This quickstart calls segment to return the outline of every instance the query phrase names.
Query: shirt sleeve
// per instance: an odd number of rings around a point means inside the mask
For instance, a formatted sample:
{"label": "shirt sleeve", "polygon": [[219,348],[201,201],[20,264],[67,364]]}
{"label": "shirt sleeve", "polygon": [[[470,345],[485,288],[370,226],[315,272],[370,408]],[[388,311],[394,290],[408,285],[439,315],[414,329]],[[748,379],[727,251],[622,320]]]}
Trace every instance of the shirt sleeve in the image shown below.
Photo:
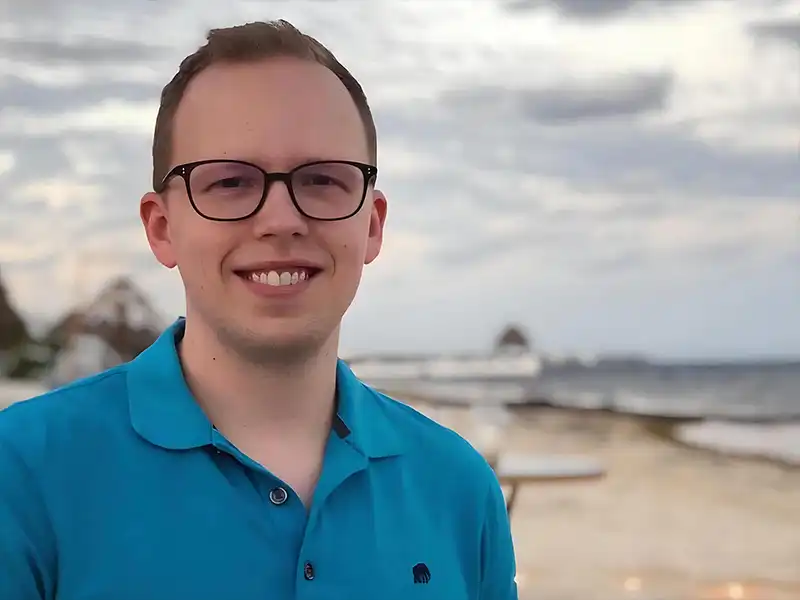
{"label": "shirt sleeve", "polygon": [[515,554],[509,518],[503,493],[499,482],[495,479],[488,494],[486,515],[481,540],[481,579],[479,600],[518,600],[518,593],[516,581],[516,565]]}
{"label": "shirt sleeve", "polygon": [[55,546],[50,522],[37,481],[29,467],[8,440],[4,438],[0,427],[0,600],[52,600],[55,595]]}

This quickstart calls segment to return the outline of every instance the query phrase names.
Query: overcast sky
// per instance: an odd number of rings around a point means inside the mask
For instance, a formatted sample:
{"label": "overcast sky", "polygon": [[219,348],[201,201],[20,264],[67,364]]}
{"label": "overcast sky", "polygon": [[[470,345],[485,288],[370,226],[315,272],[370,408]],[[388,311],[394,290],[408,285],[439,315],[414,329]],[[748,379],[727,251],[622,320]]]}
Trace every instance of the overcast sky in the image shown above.
{"label": "overcast sky", "polygon": [[742,357],[800,354],[800,2],[793,0],[306,0],[218,2],[214,0],[0,0],[0,270],[16,303],[33,322],[43,323],[96,291],[110,276],[130,274],[169,320],[182,313],[183,299],[178,274],[159,267],[149,252],[138,217],[138,201],[150,178],[150,146],[158,95],[183,57],[201,44],[206,28],[257,19],[286,18],[321,40],[361,79],[373,105],[379,127],[380,183],[391,199],[385,253],[366,272],[360,295],[345,322],[344,351],[486,349],[505,322],[522,323],[543,349],[561,352],[641,352],[660,357]]}

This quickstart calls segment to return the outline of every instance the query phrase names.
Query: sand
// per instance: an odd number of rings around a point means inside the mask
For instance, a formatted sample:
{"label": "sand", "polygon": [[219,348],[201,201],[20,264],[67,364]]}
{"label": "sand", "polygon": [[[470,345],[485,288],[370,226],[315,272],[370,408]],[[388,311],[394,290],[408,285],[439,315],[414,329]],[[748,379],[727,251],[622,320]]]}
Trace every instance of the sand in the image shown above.
{"label": "sand", "polygon": [[[763,460],[730,457],[677,444],[668,437],[670,426],[667,422],[609,413],[542,408],[515,408],[504,436],[504,451],[537,455],[589,456],[602,462],[609,474],[601,481],[527,485],[519,492],[511,519],[519,566],[520,597],[542,600],[694,600],[723,598],[749,600],[800,600],[800,469]],[[433,406],[410,401],[413,406],[479,444],[475,421],[468,409]]]}
{"label": "sand", "polygon": [[39,383],[26,380],[11,380],[0,378],[0,411],[13,403],[35,396],[37,396],[47,391],[46,387]]}

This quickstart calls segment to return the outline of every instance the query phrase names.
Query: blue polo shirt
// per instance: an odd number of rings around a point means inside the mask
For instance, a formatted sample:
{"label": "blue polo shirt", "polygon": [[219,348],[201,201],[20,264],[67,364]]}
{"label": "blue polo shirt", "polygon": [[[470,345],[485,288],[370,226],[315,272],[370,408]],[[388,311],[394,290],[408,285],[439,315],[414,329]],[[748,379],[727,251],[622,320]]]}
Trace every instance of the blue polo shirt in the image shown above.
{"label": "blue polo shirt", "polygon": [[134,361],[0,411],[0,600],[297,600],[516,600],[515,561],[503,495],[493,471],[479,453],[454,432],[362,384],[342,361],[337,368],[338,413],[326,449],[322,471],[310,508],[305,508],[289,486],[240,452],[211,425],[186,386],[176,348],[184,331],[180,319]]}

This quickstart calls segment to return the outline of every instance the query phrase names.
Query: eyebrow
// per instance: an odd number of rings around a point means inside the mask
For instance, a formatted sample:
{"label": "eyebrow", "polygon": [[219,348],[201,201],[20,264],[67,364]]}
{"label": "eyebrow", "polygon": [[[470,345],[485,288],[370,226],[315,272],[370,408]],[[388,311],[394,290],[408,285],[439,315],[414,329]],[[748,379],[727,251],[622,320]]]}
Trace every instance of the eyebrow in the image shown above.
{"label": "eyebrow", "polygon": [[[338,155],[324,155],[318,154],[287,156],[282,157],[277,161],[271,161],[283,163],[284,167],[280,170],[290,170],[298,166],[309,163],[329,161],[344,161],[369,162],[361,158],[355,158],[348,154],[343,153]],[[239,157],[225,156],[224,160],[237,160],[250,163],[257,165],[267,171],[275,171],[278,169],[273,165],[267,165],[263,159],[251,156]]]}

